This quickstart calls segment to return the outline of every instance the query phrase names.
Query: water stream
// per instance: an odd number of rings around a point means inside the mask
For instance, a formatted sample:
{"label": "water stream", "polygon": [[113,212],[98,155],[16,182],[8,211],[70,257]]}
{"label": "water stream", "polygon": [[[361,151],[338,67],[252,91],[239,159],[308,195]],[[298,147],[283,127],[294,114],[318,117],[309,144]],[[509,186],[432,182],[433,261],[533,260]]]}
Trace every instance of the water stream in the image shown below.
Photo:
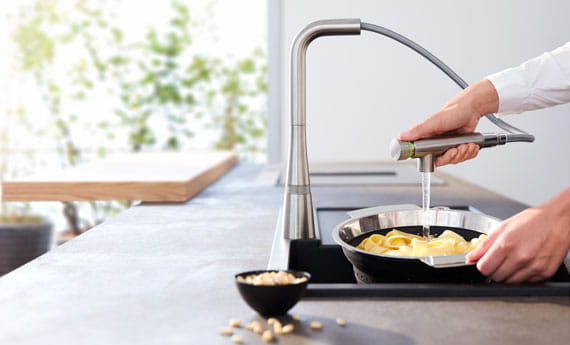
{"label": "water stream", "polygon": [[429,241],[430,239],[429,213],[428,212],[430,208],[430,192],[431,172],[421,172],[422,180],[422,207],[423,213],[422,220],[423,236],[424,240]]}

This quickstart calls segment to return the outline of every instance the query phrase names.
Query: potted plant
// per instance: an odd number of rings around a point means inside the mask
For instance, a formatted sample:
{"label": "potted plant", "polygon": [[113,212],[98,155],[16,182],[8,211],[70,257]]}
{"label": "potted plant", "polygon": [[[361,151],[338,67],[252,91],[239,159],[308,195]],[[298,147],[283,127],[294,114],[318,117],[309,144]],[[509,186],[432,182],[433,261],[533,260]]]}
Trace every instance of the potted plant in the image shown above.
{"label": "potted plant", "polygon": [[[29,214],[7,213],[3,210],[0,216],[0,276],[5,274],[41,255],[49,250],[52,242],[52,224],[43,217]],[[3,202],[2,209],[6,208]]]}

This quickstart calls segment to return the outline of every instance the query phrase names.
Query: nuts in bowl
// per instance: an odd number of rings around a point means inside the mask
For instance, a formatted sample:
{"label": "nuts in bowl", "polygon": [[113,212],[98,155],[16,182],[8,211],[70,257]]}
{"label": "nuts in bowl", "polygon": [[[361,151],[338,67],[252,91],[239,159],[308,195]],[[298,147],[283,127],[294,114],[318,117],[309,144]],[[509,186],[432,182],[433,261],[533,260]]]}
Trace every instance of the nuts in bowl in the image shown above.
{"label": "nuts in bowl", "polygon": [[304,294],[311,276],[308,272],[288,270],[260,270],[244,272],[235,275],[236,284],[239,291],[246,303],[256,311],[263,316],[270,316],[283,315],[297,303]]}
{"label": "nuts in bowl", "polygon": [[250,274],[245,276],[239,275],[237,276],[237,280],[247,284],[268,286],[279,285],[288,285],[301,283],[307,281],[308,279],[305,275],[297,277],[292,273],[280,270],[281,271],[268,271],[256,274]]}

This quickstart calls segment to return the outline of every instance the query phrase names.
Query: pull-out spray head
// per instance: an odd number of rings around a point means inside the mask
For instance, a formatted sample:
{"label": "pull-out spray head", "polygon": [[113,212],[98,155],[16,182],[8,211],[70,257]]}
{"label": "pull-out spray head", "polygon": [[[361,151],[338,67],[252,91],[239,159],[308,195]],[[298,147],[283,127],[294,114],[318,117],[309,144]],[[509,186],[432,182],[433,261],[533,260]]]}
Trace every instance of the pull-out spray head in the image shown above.
{"label": "pull-out spray head", "polygon": [[390,152],[393,159],[398,160],[404,160],[410,158],[419,158],[418,167],[420,172],[434,172],[434,162],[435,156],[444,152],[448,149],[462,144],[473,143],[477,144],[481,148],[491,147],[504,144],[508,142],[508,135],[500,133],[492,134],[471,133],[457,136],[443,136],[417,140],[418,141],[402,141],[397,139],[393,139],[390,144]]}

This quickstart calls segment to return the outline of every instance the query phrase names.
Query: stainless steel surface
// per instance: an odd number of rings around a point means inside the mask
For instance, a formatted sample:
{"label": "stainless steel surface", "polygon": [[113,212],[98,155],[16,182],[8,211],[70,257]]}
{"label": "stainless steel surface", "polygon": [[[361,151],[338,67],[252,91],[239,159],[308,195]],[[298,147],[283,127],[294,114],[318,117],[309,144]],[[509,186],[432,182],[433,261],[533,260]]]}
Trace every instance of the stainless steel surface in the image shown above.
{"label": "stainless steel surface", "polygon": [[419,158],[431,154],[440,154],[451,147],[455,147],[461,144],[470,143],[474,143],[482,147],[484,143],[484,138],[482,134],[478,133],[472,133],[458,136],[438,138],[421,139],[413,142],[413,153],[412,158]]}
{"label": "stainless steel surface", "polygon": [[394,138],[390,143],[389,147],[390,155],[394,160],[404,160],[412,157],[413,151],[413,145],[411,141],[402,141],[396,138]]}
{"label": "stainless steel surface", "polygon": [[291,47],[291,124],[288,161],[284,203],[284,210],[283,225],[285,237],[293,239],[308,238],[314,238],[314,222],[312,212],[312,200],[310,188],[306,142],[306,132],[305,128],[306,118],[306,52],[309,45],[313,40],[321,36],[348,35],[360,35],[360,19],[338,19],[318,21],[311,23],[298,33]]}
{"label": "stainless steel surface", "polygon": [[449,137],[440,137],[416,140],[412,142],[393,139],[390,144],[390,150],[392,158],[396,160],[402,160],[410,158],[419,158],[429,154],[433,154],[437,155],[442,153],[449,148],[455,147],[461,144],[470,143],[475,143],[482,147],[485,143],[485,139],[483,135],[479,133],[472,133],[468,134]]}
{"label": "stainless steel surface", "polygon": [[490,147],[498,145],[503,145],[507,143],[507,135],[500,133],[487,133],[483,134],[475,132],[467,134],[452,136],[441,136],[413,141],[402,141],[397,139],[393,139],[390,144],[390,151],[391,155],[394,160],[404,160],[410,158],[420,158],[430,154],[439,155],[448,149],[462,144],[471,143],[476,143],[480,148]]}
{"label": "stainless steel surface", "polygon": [[314,222],[313,207],[311,195],[308,187],[298,186],[288,186],[285,193],[284,212],[283,222],[285,231],[284,232],[284,237],[288,239],[311,239],[316,237]]}
{"label": "stainless steel surface", "polygon": [[432,267],[439,268],[456,267],[465,266],[466,259],[466,255],[464,252],[463,254],[459,254],[444,256],[437,256],[419,257],[418,259],[427,265]]}
{"label": "stainless steel surface", "polygon": [[418,160],[418,168],[419,172],[430,172],[430,173],[434,172],[435,168],[435,163],[434,154],[430,154],[422,156]]}
{"label": "stainless steel surface", "polygon": [[284,230],[281,225],[283,216],[283,209],[280,209],[278,217],[277,224],[274,235],[270,254],[267,266],[267,269],[283,269],[285,270],[289,268],[290,242],[290,239],[285,238]]}
{"label": "stainless steel surface", "polygon": [[[387,229],[406,226],[416,226],[422,224],[424,215],[423,210],[411,209],[406,210],[394,210],[386,211],[364,217],[354,218],[338,225],[333,231],[333,240],[349,252],[357,252],[363,255],[369,255],[390,258],[394,256],[372,253],[358,249],[350,244],[353,239],[367,233],[382,229]],[[431,209],[428,216],[431,226],[441,226],[467,229],[476,231],[487,234],[502,221],[497,218],[482,214],[459,210],[435,209]],[[433,263],[434,266],[446,263],[446,259],[435,257],[421,261],[427,264]],[[403,257],[402,255],[401,259],[415,261],[421,260],[417,257]],[[463,259],[462,263],[454,262],[454,266],[468,266]]]}

